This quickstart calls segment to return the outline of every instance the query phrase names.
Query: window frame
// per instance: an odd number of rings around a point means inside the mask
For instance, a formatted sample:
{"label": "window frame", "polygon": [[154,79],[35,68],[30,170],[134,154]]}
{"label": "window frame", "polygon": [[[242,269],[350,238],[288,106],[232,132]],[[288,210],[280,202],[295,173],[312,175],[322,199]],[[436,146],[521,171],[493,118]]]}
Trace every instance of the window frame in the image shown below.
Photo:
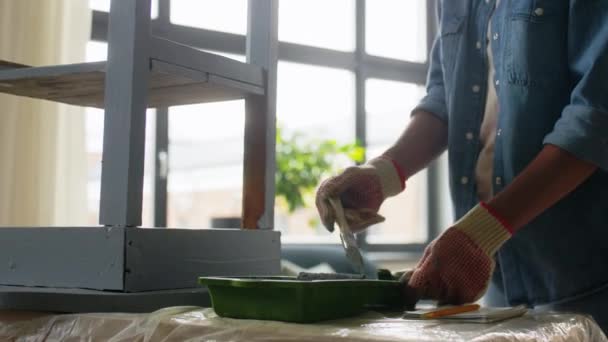
{"label": "window frame", "polygon": [[[303,64],[348,70],[355,74],[355,138],[366,147],[366,119],[365,100],[366,94],[365,83],[370,78],[411,83],[425,86],[431,46],[436,34],[436,0],[426,0],[427,57],[424,63],[411,62],[370,55],[365,50],[365,8],[366,0],[355,0],[355,51],[348,52],[298,44],[289,42],[279,41],[279,60]],[[182,26],[171,23],[171,0],[158,0],[158,17],[151,20],[152,34],[203,49],[235,54],[244,55],[246,50],[246,36],[242,35],[199,28]],[[369,252],[390,252],[419,253],[440,231],[440,172],[438,163],[433,163],[427,170],[427,217],[428,223],[427,240],[423,243],[389,244],[368,243],[363,233],[357,237],[360,247]],[[167,181],[169,172],[166,165],[169,151],[168,128],[168,108],[158,108],[156,124],[154,186],[154,226],[159,227],[167,227]],[[109,17],[107,12],[93,10],[91,37],[91,41],[107,42],[107,30]]]}

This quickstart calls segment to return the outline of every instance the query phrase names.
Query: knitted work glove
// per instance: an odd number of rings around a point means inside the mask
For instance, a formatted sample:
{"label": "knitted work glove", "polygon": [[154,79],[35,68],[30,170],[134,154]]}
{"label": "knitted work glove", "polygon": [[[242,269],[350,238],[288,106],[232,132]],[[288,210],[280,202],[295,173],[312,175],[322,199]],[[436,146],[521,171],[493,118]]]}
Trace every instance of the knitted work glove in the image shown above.
{"label": "knitted work glove", "polygon": [[372,225],[384,221],[384,217],[378,214],[378,210],[385,199],[401,192],[405,187],[405,176],[396,163],[387,157],[380,157],[372,160],[365,165],[346,168],[340,175],[328,179],[321,183],[316,195],[316,205],[323,224],[331,233],[334,229],[335,215],[333,208],[329,203],[329,198],[336,197],[340,198],[344,209],[345,216],[351,230],[355,233],[359,232]]}
{"label": "knitted work glove", "polygon": [[422,298],[438,300],[442,304],[461,304],[475,302],[484,294],[487,288],[495,266],[494,256],[499,248],[511,237],[511,231],[507,224],[498,218],[486,204],[482,203],[475,207],[427,247],[421,259],[408,280],[409,286]]}

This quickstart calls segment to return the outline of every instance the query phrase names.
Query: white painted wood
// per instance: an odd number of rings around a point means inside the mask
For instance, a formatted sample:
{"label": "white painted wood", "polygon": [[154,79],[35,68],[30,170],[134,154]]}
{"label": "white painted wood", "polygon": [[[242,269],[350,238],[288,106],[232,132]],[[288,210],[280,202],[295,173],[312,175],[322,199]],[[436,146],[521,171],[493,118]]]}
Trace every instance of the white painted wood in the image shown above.
{"label": "white painted wood", "polygon": [[6,286],[0,286],[0,310],[16,310],[20,311],[82,313],[93,312],[128,312],[135,313],[152,312],[162,308],[180,306],[190,306],[211,307],[210,297],[207,289],[200,287],[189,289],[168,290],[160,291],[151,291],[136,293],[126,293],[120,292],[77,289],[49,288]]}
{"label": "white painted wood", "polygon": [[198,276],[278,275],[280,271],[280,232],[255,230],[221,229],[127,228],[116,227],[24,228],[0,228],[0,285],[11,286],[48,287],[80,289],[111,290],[125,292],[134,292],[189,288],[197,287]]}
{"label": "white painted wood", "polygon": [[0,228],[0,285],[36,286],[53,287],[75,287],[110,290],[122,290],[124,285],[124,229],[116,228],[55,228],[51,227],[41,228]]}
{"label": "white painted wood", "polygon": [[218,76],[238,81],[252,84],[261,87],[264,83],[263,71],[261,66],[244,63],[225,57],[202,51],[189,46],[164,39],[153,37],[150,42],[151,58],[178,65],[196,70],[208,72]]}
{"label": "white painted wood", "polygon": [[[16,69],[6,65],[10,70],[2,70],[4,63],[0,59],[0,92],[4,93],[65,103],[76,105],[101,108],[105,107],[104,99],[106,68],[106,62],[87,63],[39,67],[24,67]],[[256,85],[223,77],[215,74],[157,60],[151,60],[150,66],[151,72],[148,84],[148,100],[147,107],[152,108],[240,99],[249,94],[264,95],[263,85]]]}
{"label": "white painted wood", "polygon": [[127,227],[141,225],[143,181],[144,176],[145,130],[148,80],[150,71],[149,60],[150,16],[151,0],[112,0],[108,33],[108,58],[105,87],[105,109],[104,134],[99,221],[101,225]]}
{"label": "white painted wood", "polygon": [[[247,62],[261,67],[265,70],[265,96],[249,96],[246,100],[246,121],[245,144],[243,211],[245,228],[274,229],[274,221],[275,176],[276,164],[275,154],[276,134],[277,61],[278,55],[278,0],[249,0],[247,51]],[[253,122],[262,120],[260,123]],[[260,201],[264,203],[260,206]]]}
{"label": "white painted wood", "polygon": [[280,233],[273,231],[252,231],[233,229],[207,229],[201,230],[179,229],[149,229],[127,228],[126,266],[128,270],[125,279],[125,289],[130,292],[191,287],[196,287],[198,276],[240,276],[263,275],[280,275]]}

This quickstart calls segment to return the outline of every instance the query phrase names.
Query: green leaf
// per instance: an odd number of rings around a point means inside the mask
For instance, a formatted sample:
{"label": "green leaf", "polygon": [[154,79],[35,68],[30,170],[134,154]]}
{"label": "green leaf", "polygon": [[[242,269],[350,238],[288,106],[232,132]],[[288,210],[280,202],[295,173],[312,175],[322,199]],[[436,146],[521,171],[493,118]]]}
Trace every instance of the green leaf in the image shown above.
{"label": "green leaf", "polygon": [[323,140],[315,140],[307,137],[301,132],[295,132],[288,136],[284,136],[284,131],[279,125],[277,129],[276,144],[276,164],[277,168],[275,177],[276,185],[276,195],[280,203],[286,203],[288,212],[291,213],[299,208],[307,206],[306,202],[311,202],[313,192],[324,176],[338,172],[334,162],[341,156],[345,157],[354,162],[363,162],[365,154],[365,149],[360,143],[339,145],[336,141],[331,139]]}

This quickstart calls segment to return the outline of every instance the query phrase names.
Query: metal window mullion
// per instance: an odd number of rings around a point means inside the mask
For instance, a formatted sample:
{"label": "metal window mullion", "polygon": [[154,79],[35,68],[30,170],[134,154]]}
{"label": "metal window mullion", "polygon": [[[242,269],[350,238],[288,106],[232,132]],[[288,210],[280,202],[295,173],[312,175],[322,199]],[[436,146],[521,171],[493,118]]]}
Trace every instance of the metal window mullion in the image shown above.
{"label": "metal window mullion", "polygon": [[[155,147],[154,186],[153,190],[154,200],[154,227],[167,227],[168,197],[168,181],[170,169],[169,166],[169,114],[169,109],[165,107],[156,109]],[[172,0],[158,0],[158,21],[155,26],[162,30],[170,25],[171,3]]]}
{"label": "metal window mullion", "polygon": [[382,63],[364,63],[362,67],[365,74],[368,78],[373,78],[394,81],[412,83],[422,85],[426,84],[426,72],[427,68],[422,64],[418,64],[403,62],[401,63],[392,63],[388,64]]}
{"label": "metal window mullion", "polygon": [[366,76],[362,67],[365,51],[365,0],[356,0],[356,43],[355,58],[356,62],[355,75],[355,80],[356,84],[355,89],[356,112],[355,123],[355,137],[363,146],[367,146],[366,133],[366,122],[365,99],[365,88]]}
{"label": "metal window mullion", "polygon": [[168,108],[158,108],[156,111],[156,126],[155,133],[156,137],[155,144],[155,161],[154,184],[154,227],[167,227],[168,190],[169,162],[169,148],[168,129],[169,125],[168,118]]}
{"label": "metal window mullion", "polygon": [[[427,240],[431,240],[438,236],[442,229],[440,217],[441,206],[440,201],[441,196],[440,181],[441,173],[439,169],[440,165],[439,161],[435,160],[428,168],[427,179],[427,186],[428,192],[427,201],[428,223],[428,236]],[[435,13],[436,5],[435,1],[429,0],[427,4],[427,64],[430,57],[430,53],[436,32],[436,18]]]}
{"label": "metal window mullion", "polygon": [[157,22],[158,22],[156,26],[165,27],[166,27],[170,25],[171,6],[171,0],[156,0],[154,1],[158,1],[158,15]]}
{"label": "metal window mullion", "polygon": [[[366,95],[365,88],[366,77],[364,68],[365,42],[365,0],[356,0],[355,25],[355,37],[356,41],[355,56],[356,65],[355,68],[355,138],[362,146],[367,147],[366,120],[365,99]],[[367,235],[367,231],[357,235],[357,243],[364,249],[368,250]],[[368,157],[365,154],[364,160]]]}
{"label": "metal window mullion", "polygon": [[[396,80],[419,83],[424,83],[426,63],[417,63],[382,57],[367,55],[362,44],[361,49],[350,52],[329,49],[287,42],[279,42],[279,59],[291,62],[351,70],[361,69],[368,77],[392,79]],[[175,41],[198,48],[221,52],[245,55],[246,36],[241,35],[198,28],[163,23],[163,16],[152,22],[152,32],[160,37]],[[92,40],[101,41],[107,41],[106,29],[108,20],[106,12],[93,11]],[[360,41],[364,40],[364,27],[360,27],[358,36]]]}

